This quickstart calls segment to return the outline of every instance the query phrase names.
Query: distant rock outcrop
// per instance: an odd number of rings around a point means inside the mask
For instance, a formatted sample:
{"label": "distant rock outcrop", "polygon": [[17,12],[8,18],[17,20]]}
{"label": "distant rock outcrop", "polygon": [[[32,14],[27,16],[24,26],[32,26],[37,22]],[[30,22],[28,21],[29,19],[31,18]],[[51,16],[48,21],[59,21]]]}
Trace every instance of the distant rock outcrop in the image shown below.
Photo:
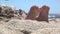
{"label": "distant rock outcrop", "polygon": [[6,17],[10,16],[13,17],[13,15],[16,9],[12,9],[12,7],[6,6],[0,6],[0,17],[1,15]]}
{"label": "distant rock outcrop", "polygon": [[32,6],[28,14],[26,19],[28,19],[40,21],[44,21],[48,22],[48,15],[50,7],[45,5],[41,8],[40,8],[36,6]]}
{"label": "distant rock outcrop", "polygon": [[19,8],[19,13],[23,19],[25,19],[27,15],[28,14],[24,11],[20,9]]}
{"label": "distant rock outcrop", "polygon": [[0,5],[0,15],[1,17],[5,17],[12,18],[10,17],[19,18],[21,19],[20,17],[24,18],[22,19],[26,18],[27,17],[25,17],[27,13],[24,12],[26,11],[20,10],[22,9],[16,10],[16,8],[8,6],[2,5]]}
{"label": "distant rock outcrop", "polygon": [[38,6],[35,5],[31,7],[26,19],[30,19],[34,20],[38,17],[40,12],[39,13],[40,10]]}
{"label": "distant rock outcrop", "polygon": [[49,6],[44,5],[44,7],[43,5],[41,9],[40,7],[40,13],[38,18],[36,19],[39,21],[44,21],[48,22],[48,16],[50,8]]}
{"label": "distant rock outcrop", "polygon": [[0,8],[0,16],[5,17],[11,18],[12,17],[22,19],[28,19],[40,21],[47,21],[48,23],[48,13],[50,8],[49,7],[49,6],[44,5],[43,7],[39,8],[39,7],[35,5],[31,7],[29,13],[27,14],[24,10],[18,9],[20,10],[16,10],[16,8],[7,6],[1,5]]}

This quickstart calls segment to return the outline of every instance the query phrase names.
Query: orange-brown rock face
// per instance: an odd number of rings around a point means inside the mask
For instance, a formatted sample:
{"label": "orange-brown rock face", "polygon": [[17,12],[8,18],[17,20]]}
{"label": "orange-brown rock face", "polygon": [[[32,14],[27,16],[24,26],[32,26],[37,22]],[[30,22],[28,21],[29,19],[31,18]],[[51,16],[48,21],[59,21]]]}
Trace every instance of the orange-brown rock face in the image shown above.
{"label": "orange-brown rock face", "polygon": [[26,19],[30,19],[34,20],[38,17],[40,9],[36,6],[32,6],[28,14]]}
{"label": "orange-brown rock face", "polygon": [[44,5],[41,9],[40,7],[40,13],[38,18],[36,19],[39,21],[47,21],[48,23],[48,13],[50,8],[49,7]]}

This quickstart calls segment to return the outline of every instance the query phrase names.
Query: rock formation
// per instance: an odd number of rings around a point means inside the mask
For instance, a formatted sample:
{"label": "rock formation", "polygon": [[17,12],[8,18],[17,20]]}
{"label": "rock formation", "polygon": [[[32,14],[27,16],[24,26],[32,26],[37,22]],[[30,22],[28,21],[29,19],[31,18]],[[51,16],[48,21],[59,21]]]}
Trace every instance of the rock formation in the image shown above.
{"label": "rock formation", "polygon": [[0,6],[0,15],[5,16],[5,17],[12,16],[14,14],[15,10],[14,11],[11,7],[7,6]]}
{"label": "rock formation", "polygon": [[28,14],[26,19],[30,19],[40,21],[47,21],[48,23],[48,13],[50,8],[48,6],[44,5],[44,6],[40,8],[36,6],[32,6]]}
{"label": "rock formation", "polygon": [[[60,34],[60,19],[59,18],[56,20],[59,20],[56,24],[55,21],[49,21],[49,23],[42,21],[41,22],[34,20],[26,20],[14,19],[13,18],[11,19],[7,22],[6,22],[2,20],[1,22],[0,20],[0,34]],[[5,18],[5,20],[6,20],[6,19]]]}
{"label": "rock formation", "polygon": [[26,19],[30,19],[34,20],[38,17],[39,13],[39,9],[40,11],[39,6],[38,8],[35,4],[34,6],[32,6],[28,14]]}
{"label": "rock formation", "polygon": [[22,17],[23,19],[26,18],[26,13],[22,10],[21,9],[17,10],[16,9],[16,8],[8,6],[0,5],[0,15],[1,17],[5,17],[12,18],[10,17],[18,18]]}
{"label": "rock formation", "polygon": [[48,6],[44,5],[41,9],[40,7],[40,13],[38,18],[36,19],[39,21],[47,21],[48,23],[48,13],[50,8]]}
{"label": "rock formation", "polygon": [[7,17],[9,18],[14,17],[24,19],[28,19],[40,21],[47,21],[48,23],[48,13],[50,8],[48,6],[44,5],[43,7],[39,8],[39,7],[35,5],[33,6],[32,6],[28,14],[24,11],[20,9],[18,10],[15,9],[15,8],[7,6],[0,6],[0,16]]}
{"label": "rock formation", "polygon": [[19,13],[23,19],[25,19],[27,15],[28,14],[24,11],[20,9],[19,8]]}

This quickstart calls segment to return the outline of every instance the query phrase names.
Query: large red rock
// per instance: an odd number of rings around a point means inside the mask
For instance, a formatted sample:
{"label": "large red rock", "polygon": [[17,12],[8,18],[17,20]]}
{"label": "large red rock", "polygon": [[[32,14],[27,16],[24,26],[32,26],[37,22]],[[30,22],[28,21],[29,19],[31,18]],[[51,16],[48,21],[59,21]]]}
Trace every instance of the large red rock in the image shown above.
{"label": "large red rock", "polygon": [[48,13],[50,8],[49,7],[49,6],[44,5],[44,6],[40,8],[40,12],[39,17],[35,20],[42,21],[47,21],[48,23]]}
{"label": "large red rock", "polygon": [[35,20],[38,16],[40,12],[38,11],[40,11],[39,6],[38,8],[35,4],[34,6],[32,6],[28,14],[26,19],[30,19]]}

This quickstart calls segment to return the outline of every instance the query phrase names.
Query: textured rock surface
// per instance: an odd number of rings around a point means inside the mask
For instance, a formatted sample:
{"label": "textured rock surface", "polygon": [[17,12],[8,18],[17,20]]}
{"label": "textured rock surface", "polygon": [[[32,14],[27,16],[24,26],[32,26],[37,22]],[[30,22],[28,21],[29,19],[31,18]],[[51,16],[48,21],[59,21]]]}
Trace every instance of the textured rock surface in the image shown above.
{"label": "textured rock surface", "polygon": [[40,11],[39,7],[34,5],[34,6],[31,7],[26,19],[30,19],[34,20],[38,17],[40,12],[38,11]]}
{"label": "textured rock surface", "polygon": [[12,18],[10,17],[18,18],[22,19],[19,17],[26,18],[25,15],[26,17],[26,14],[23,10],[19,9],[20,10],[16,10],[16,8],[8,6],[3,6],[5,5],[1,6],[0,7],[0,15],[1,17],[5,17]]}
{"label": "textured rock surface", "polygon": [[[60,34],[59,32],[60,28],[60,19],[56,19],[57,22],[53,21],[54,20],[50,21],[48,22],[50,23],[48,23],[44,21],[38,22],[40,21],[32,20],[24,20],[14,19],[10,19],[10,20],[6,22],[3,20],[0,21],[0,33],[3,34],[37,34],[35,33],[40,34],[40,33],[45,34],[51,32],[49,31],[54,31],[50,33],[53,34],[51,33],[55,34],[53,33],[59,33]],[[59,28],[57,29],[53,29],[54,28]],[[50,27],[51,29],[49,29]],[[46,28],[47,28],[47,29],[46,30]]]}
{"label": "textured rock surface", "polygon": [[36,19],[39,21],[47,21],[48,23],[48,15],[50,7],[45,5],[40,8],[40,13],[38,18]]}
{"label": "textured rock surface", "polygon": [[30,19],[40,21],[44,21],[48,22],[48,15],[50,7],[45,5],[40,8],[37,6],[32,6],[28,14],[26,19]]}
{"label": "textured rock surface", "polygon": [[42,29],[39,29],[36,31],[30,34],[60,34],[60,29],[58,28],[46,28]]}

